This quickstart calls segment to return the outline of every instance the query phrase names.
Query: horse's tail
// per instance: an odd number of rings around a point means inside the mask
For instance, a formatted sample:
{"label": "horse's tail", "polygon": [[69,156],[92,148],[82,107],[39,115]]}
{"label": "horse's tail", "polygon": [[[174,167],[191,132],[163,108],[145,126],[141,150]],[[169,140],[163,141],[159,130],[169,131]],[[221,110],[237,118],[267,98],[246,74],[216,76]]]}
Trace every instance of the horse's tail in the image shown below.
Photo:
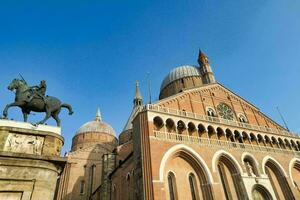
{"label": "horse's tail", "polygon": [[63,104],[62,103],[60,107],[65,108],[67,108],[69,111],[69,115],[72,115],[74,113],[72,109],[72,106],[68,104],[64,103]]}

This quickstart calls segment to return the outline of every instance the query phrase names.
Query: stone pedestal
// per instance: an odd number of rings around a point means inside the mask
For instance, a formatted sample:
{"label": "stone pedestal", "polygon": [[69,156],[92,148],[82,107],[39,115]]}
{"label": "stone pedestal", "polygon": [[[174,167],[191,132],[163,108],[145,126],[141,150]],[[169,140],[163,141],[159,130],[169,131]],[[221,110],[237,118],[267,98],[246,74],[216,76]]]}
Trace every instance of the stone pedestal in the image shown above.
{"label": "stone pedestal", "polygon": [[41,125],[36,127],[28,123],[5,120],[0,119],[0,199],[11,200],[53,200],[55,194],[57,179],[65,164],[66,160],[60,156],[61,150],[64,140],[60,132],[61,132],[60,128],[51,126]]}

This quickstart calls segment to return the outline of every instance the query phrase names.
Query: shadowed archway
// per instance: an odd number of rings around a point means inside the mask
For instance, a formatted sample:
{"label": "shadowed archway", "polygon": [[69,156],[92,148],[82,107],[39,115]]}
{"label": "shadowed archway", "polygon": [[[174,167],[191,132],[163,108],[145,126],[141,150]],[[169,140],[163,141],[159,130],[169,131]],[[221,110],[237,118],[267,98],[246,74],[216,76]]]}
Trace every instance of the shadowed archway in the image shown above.
{"label": "shadowed archway", "polygon": [[268,159],[265,163],[264,170],[265,168],[265,173],[266,173],[270,181],[277,199],[284,199],[293,200],[295,199],[290,188],[285,176],[284,172],[282,171],[282,167],[280,167],[278,163],[271,159]]}
{"label": "shadowed archway", "polygon": [[273,200],[272,196],[271,195],[267,189],[263,186],[259,184],[257,184],[253,186],[252,193],[252,199],[255,200]]}
{"label": "shadowed archway", "polygon": [[232,159],[231,157],[226,154],[221,154],[219,157],[217,164],[220,180],[223,187],[224,195],[226,200],[236,199],[241,200],[247,200],[248,198],[245,186],[244,186],[241,175],[241,172],[236,164]]}
{"label": "shadowed archway", "polygon": [[[193,150],[185,145],[176,145],[169,149],[166,153],[161,162],[160,169],[160,179],[164,181],[167,200],[174,196],[174,190],[176,193],[177,199],[191,199],[195,198],[196,200],[201,199],[210,200],[214,199],[212,191],[212,177],[206,164],[202,158]],[[169,172],[172,172],[174,175],[171,183],[168,177]],[[172,185],[172,187],[169,186]]]}

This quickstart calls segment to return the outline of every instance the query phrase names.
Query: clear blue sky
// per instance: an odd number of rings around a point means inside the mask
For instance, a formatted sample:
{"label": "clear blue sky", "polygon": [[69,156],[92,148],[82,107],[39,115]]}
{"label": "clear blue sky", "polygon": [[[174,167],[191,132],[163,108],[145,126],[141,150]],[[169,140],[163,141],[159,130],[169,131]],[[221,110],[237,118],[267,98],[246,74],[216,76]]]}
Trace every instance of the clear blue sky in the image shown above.
{"label": "clear blue sky", "polygon": [[[143,98],[148,102],[147,85],[147,72],[151,73],[153,97],[158,98],[160,84],[165,75],[173,68],[182,64],[196,64],[198,47],[204,50],[209,57],[217,80],[251,102],[276,121],[282,123],[275,106],[279,106],[291,130],[300,132],[299,104],[300,94],[300,1],[215,1],[205,0],[167,1],[113,0],[85,1],[30,1],[0,1],[0,108],[13,101],[13,94],[5,88],[20,72],[30,84],[38,84],[41,79],[47,80],[48,88],[47,94],[58,97],[63,101],[73,105],[75,113],[71,118],[66,111],[61,112],[63,135],[66,141],[64,151],[70,148],[71,140],[77,129],[84,123],[94,118],[97,106],[101,108],[104,121],[110,123],[119,135],[131,111],[135,80],[140,80]],[[19,120],[23,119],[21,113],[16,108],[10,110],[10,117]],[[30,116],[30,121],[35,121],[43,115]],[[48,124],[54,124],[52,119]]]}

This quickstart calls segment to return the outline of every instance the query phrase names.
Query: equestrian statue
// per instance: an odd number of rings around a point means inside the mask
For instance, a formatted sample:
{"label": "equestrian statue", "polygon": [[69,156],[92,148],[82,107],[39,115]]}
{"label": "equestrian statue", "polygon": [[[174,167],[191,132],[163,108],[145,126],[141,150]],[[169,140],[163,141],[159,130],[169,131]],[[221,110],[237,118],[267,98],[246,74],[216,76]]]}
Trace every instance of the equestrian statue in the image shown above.
{"label": "equestrian statue", "polygon": [[15,97],[15,102],[7,105],[3,111],[3,115],[7,120],[8,112],[9,107],[20,107],[22,110],[24,122],[27,122],[28,116],[31,111],[38,112],[45,112],[46,114],[44,119],[35,124],[44,124],[51,116],[56,122],[58,127],[61,125],[60,120],[58,116],[62,108],[67,108],[69,112],[69,115],[72,115],[73,113],[72,107],[68,104],[64,103],[61,103],[61,101],[55,97],[50,96],[46,95],[46,88],[47,88],[45,80],[42,80],[38,86],[29,86],[22,76],[20,77],[23,79],[15,79],[11,82],[7,88],[12,91],[16,90]]}

